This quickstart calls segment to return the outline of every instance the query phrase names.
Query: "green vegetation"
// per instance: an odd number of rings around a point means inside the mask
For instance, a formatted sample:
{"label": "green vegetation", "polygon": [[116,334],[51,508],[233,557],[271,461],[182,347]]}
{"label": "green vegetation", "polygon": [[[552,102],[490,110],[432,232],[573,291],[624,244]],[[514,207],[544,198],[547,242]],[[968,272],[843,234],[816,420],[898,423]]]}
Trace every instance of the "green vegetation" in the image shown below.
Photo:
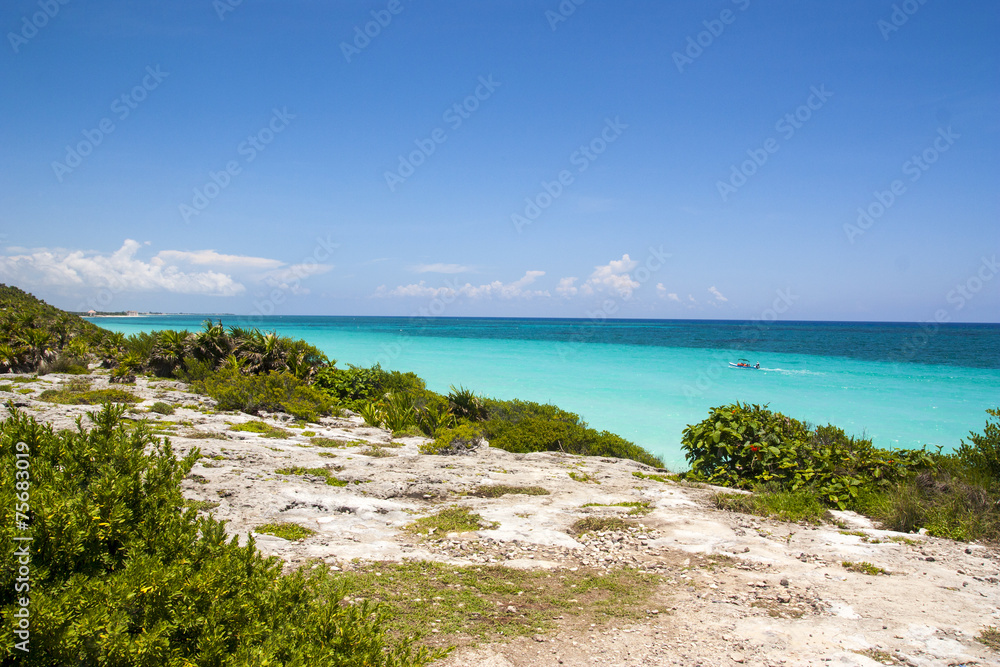
{"label": "green vegetation", "polygon": [[[152,437],[141,424],[127,430],[121,420],[125,407],[107,405],[92,417],[93,426],[58,433],[16,411],[0,425],[0,546],[7,560],[0,570],[0,610],[4,618],[14,618],[16,569],[9,564],[15,551],[15,512],[29,512],[15,494],[30,493],[31,641],[27,665],[97,664],[231,667],[288,664],[334,667],[425,665],[433,656],[386,635],[383,610],[370,604],[344,605],[343,585],[324,570],[281,576],[282,562],[261,556],[251,539],[245,547],[227,536],[223,524],[192,509],[185,510],[179,484],[198,458],[197,450],[177,461],[168,442]],[[0,625],[0,663],[9,664],[21,659],[11,623]],[[29,461],[30,487],[16,488],[19,460]]]}
{"label": "green vegetation", "polygon": [[574,522],[570,528],[571,532],[578,534],[593,532],[620,531],[625,530],[634,525],[628,521],[618,517],[585,517]]}
{"label": "green vegetation", "polygon": [[44,390],[39,396],[39,400],[54,403],[70,405],[94,405],[102,403],[120,403],[135,404],[141,400],[136,395],[121,389],[107,389],[91,390],[89,383],[78,378],[74,378],[64,387],[60,389],[52,389]]}
{"label": "green vegetation", "polygon": [[212,373],[206,377],[193,383],[192,388],[217,400],[219,410],[237,410],[249,414],[258,414],[263,411],[284,412],[306,421],[315,421],[322,415],[329,414],[332,404],[326,395],[287,371],[270,371],[265,374],[245,374],[237,368],[228,367]]}
{"label": "green vegetation", "polygon": [[513,485],[480,485],[468,495],[485,498],[497,498],[507,494],[538,495],[549,495],[549,491],[539,486],[514,486]]}
{"label": "green vegetation", "polygon": [[643,516],[649,514],[653,509],[649,501],[632,501],[630,502],[621,502],[612,504],[590,503],[586,503],[581,507],[612,507],[629,508],[629,516]]}
{"label": "green vegetation", "polygon": [[483,410],[486,416],[481,423],[484,437],[495,447],[518,453],[545,451],[561,451],[572,454],[630,459],[659,468],[663,466],[663,462],[645,450],[612,433],[591,429],[578,415],[562,410],[555,406],[517,400],[505,401],[486,398],[483,402]]}
{"label": "green vegetation", "polygon": [[465,423],[453,428],[443,429],[439,431],[434,441],[421,446],[421,452],[426,454],[445,455],[459,455],[468,453],[483,444],[484,440],[480,428],[473,424]]}
{"label": "green vegetation", "polygon": [[882,568],[865,561],[856,562],[848,561],[844,561],[840,564],[846,569],[850,571],[871,576],[884,575],[889,575],[890,573]]}
{"label": "green vegetation", "polygon": [[568,474],[569,477],[575,481],[583,483],[587,483],[600,484],[599,480],[594,477],[588,473],[584,472],[580,472],[570,471]]}
{"label": "green vegetation", "polygon": [[715,493],[712,498],[713,503],[720,509],[767,517],[773,517],[783,521],[819,524],[830,518],[829,510],[814,493],[806,490],[787,491],[770,487],[759,487],[755,493],[746,495],[731,493]]}
{"label": "green vegetation", "polygon": [[220,503],[215,501],[203,501],[199,500],[185,499],[183,503],[184,508],[194,509],[196,511],[207,511],[218,507]]}
{"label": "green vegetation", "polygon": [[276,469],[274,473],[284,475],[309,475],[322,477],[327,485],[339,487],[346,486],[349,482],[336,478],[329,468],[308,468],[297,466],[295,467],[288,467]]}
{"label": "green vegetation", "polygon": [[897,664],[898,661],[888,652],[872,648],[860,650],[860,649],[851,650],[856,654],[864,656],[880,664]]}
{"label": "green vegetation", "polygon": [[810,430],[804,423],[761,406],[736,403],[712,409],[707,419],[684,430],[682,447],[691,466],[691,477],[714,484],[747,488],[762,484],[775,484],[792,491],[806,487],[831,504],[843,509],[856,497],[862,484],[868,481],[889,482],[902,479],[908,472],[927,468],[933,460],[924,450],[882,450],[873,447],[870,440],[846,436],[843,430],[831,425]]}
{"label": "green vegetation", "polygon": [[651,480],[663,483],[679,482],[681,479],[681,475],[671,474],[662,475],[658,474],[648,474],[637,471],[633,471],[632,475],[637,478],[647,480]]}
{"label": "green vegetation", "polygon": [[440,563],[422,561],[410,563],[378,563],[365,566],[363,570],[341,573],[337,579],[349,598],[378,601],[386,615],[386,623],[397,637],[415,637],[419,643],[433,646],[461,644],[476,640],[496,640],[548,631],[557,627],[553,617],[564,617],[576,622],[604,624],[615,618],[642,619],[647,618],[647,606],[643,604],[656,590],[661,577],[625,568],[602,574],[584,570],[572,571],[517,570],[503,566],[455,567]]}
{"label": "green vegetation", "polygon": [[231,425],[230,430],[232,431],[258,433],[268,438],[280,439],[290,437],[292,434],[288,431],[259,420],[252,420],[247,422]]}
{"label": "green vegetation", "polygon": [[441,510],[436,514],[418,519],[407,526],[405,530],[429,537],[436,533],[445,534],[452,532],[458,532],[477,531],[483,529],[494,529],[499,527],[499,523],[486,521],[481,515],[471,512],[467,508],[450,507]]}
{"label": "green vegetation", "polygon": [[101,349],[110,334],[79,317],[53,307],[16,287],[0,284],[0,368],[0,372],[78,373],[86,372],[88,359],[92,353]]}
{"label": "green vegetation", "polygon": [[850,437],[834,425],[809,429],[805,424],[762,407],[737,404],[713,408],[708,419],[685,430],[682,445],[693,469],[684,478],[755,490],[755,499],[722,499],[725,508],[756,513],[776,514],[821,516],[816,507],[809,508],[808,495],[814,496],[823,506],[854,510],[876,519],[886,529],[912,533],[924,527],[931,535],[959,540],[1000,541],[1000,457],[1000,409],[987,410],[990,417],[982,433],[971,433],[954,454],[931,453],[924,450],[886,450],[873,447],[870,440]]}
{"label": "green vegetation", "polygon": [[157,401],[148,409],[151,411],[163,415],[170,415],[174,414],[175,410],[173,406],[167,403],[161,401]]}
{"label": "green vegetation", "polygon": [[986,626],[979,634],[976,639],[986,646],[996,651],[1000,652],[1000,629],[992,626]]}
{"label": "green vegetation", "polygon": [[361,440],[343,441],[325,437],[313,437],[309,440],[311,444],[318,447],[330,447],[343,448],[359,446],[363,446],[371,444],[367,441]]}
{"label": "green vegetation", "polygon": [[254,532],[262,534],[268,534],[290,541],[295,541],[300,539],[304,539],[313,535],[317,531],[289,522],[283,522],[279,523],[272,523],[261,525],[254,529]]}

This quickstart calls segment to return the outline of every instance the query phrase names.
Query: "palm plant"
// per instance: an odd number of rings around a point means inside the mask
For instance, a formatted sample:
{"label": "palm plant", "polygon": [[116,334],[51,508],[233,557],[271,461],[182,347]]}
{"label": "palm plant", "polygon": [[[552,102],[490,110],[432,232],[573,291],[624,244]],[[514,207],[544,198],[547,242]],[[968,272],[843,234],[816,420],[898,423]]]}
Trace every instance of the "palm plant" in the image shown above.
{"label": "palm plant", "polygon": [[0,368],[5,372],[13,371],[21,367],[23,363],[23,351],[18,347],[8,344],[0,344]]}
{"label": "palm plant", "polygon": [[209,320],[205,320],[202,331],[194,336],[194,346],[197,354],[201,359],[209,361],[216,365],[232,351],[232,342],[222,325],[221,320],[216,324]]}
{"label": "palm plant", "polygon": [[480,421],[486,418],[486,409],[481,398],[473,391],[462,386],[458,388],[451,385],[448,397],[450,408],[455,415],[461,418],[466,418],[472,421]]}
{"label": "palm plant", "polygon": [[28,350],[34,365],[36,366],[41,362],[45,352],[51,348],[51,335],[44,330],[31,328],[24,331],[21,336],[21,340]]}
{"label": "palm plant", "polygon": [[156,369],[157,375],[166,376],[173,376],[178,368],[182,367],[185,358],[190,350],[189,339],[190,335],[188,331],[165,330],[160,332],[152,351],[150,359],[151,363]]}

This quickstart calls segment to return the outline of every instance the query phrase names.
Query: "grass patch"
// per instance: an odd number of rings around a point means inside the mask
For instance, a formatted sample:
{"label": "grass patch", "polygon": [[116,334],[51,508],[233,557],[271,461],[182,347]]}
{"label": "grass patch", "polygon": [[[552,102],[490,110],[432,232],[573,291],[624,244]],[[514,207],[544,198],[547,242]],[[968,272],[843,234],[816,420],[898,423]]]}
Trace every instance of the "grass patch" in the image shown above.
{"label": "grass patch", "polygon": [[346,486],[349,482],[335,478],[329,468],[308,468],[297,466],[295,467],[286,467],[275,470],[275,473],[283,475],[311,475],[324,478],[326,484],[338,487]]}
{"label": "grass patch", "polygon": [[374,444],[360,451],[360,454],[371,457],[379,458],[396,456],[397,455],[389,451],[382,446]]}
{"label": "grass patch", "polygon": [[183,507],[193,509],[197,511],[207,511],[215,508],[219,506],[220,502],[188,499],[185,499],[183,503]]}
{"label": "grass patch", "polygon": [[418,519],[405,527],[408,531],[429,537],[435,534],[446,534],[452,532],[465,532],[499,528],[499,523],[486,521],[480,514],[471,512],[467,508],[450,507],[441,510],[437,514]]}
{"label": "grass patch", "polygon": [[853,653],[867,657],[881,664],[896,664],[898,661],[888,652],[872,648],[861,650],[853,650]]}
{"label": "grass patch", "polygon": [[650,480],[665,483],[678,482],[682,480],[679,475],[673,474],[662,475],[658,474],[647,474],[637,471],[635,471],[631,474],[638,479]]}
{"label": "grass patch", "polygon": [[652,507],[648,501],[634,501],[630,502],[621,502],[612,504],[590,503],[586,503],[581,507],[613,507],[630,508],[628,514],[634,516],[643,516],[652,512]]}
{"label": "grass patch", "polygon": [[0,384],[0,392],[12,392],[13,390],[13,384],[9,383],[4,383],[6,384]]}
{"label": "grass patch", "polygon": [[203,431],[195,429],[190,429],[179,436],[190,439],[216,439],[223,440],[228,439],[226,435],[222,433]]}
{"label": "grass patch", "polygon": [[578,482],[585,483],[589,483],[600,484],[600,482],[594,477],[588,473],[584,472],[580,472],[570,471],[568,474],[570,478]]}
{"label": "grass patch", "polygon": [[349,599],[379,601],[390,632],[397,637],[415,637],[418,645],[433,646],[456,645],[535,634],[555,628],[554,616],[602,624],[614,618],[647,618],[644,604],[656,590],[662,577],[627,568],[602,575],[589,571],[523,571],[501,566],[465,568],[424,561],[411,563],[379,563],[366,567],[364,571],[344,572],[336,577]]}
{"label": "grass patch", "polygon": [[582,534],[590,532],[621,531],[626,530],[634,525],[630,522],[619,517],[585,517],[574,522],[570,528],[571,532],[577,534]]}
{"label": "grass patch", "polygon": [[713,495],[712,500],[717,508],[725,510],[766,517],[776,518],[782,521],[819,524],[830,517],[829,512],[816,495],[808,491],[786,491],[761,489],[748,495],[720,492]]}
{"label": "grass patch", "polygon": [[865,561],[856,562],[850,561],[844,561],[840,564],[846,569],[850,571],[871,576],[884,575],[889,575],[890,573],[886,570],[882,568]]}
{"label": "grass patch", "polygon": [[367,441],[358,439],[359,440],[344,441],[326,437],[314,437],[309,440],[311,444],[318,447],[335,448],[344,448],[360,446],[366,446],[372,444]]}
{"label": "grass patch", "polygon": [[481,485],[468,494],[471,496],[486,498],[497,498],[509,494],[534,495],[532,496],[549,495],[549,491],[539,486],[523,486],[501,485]]}
{"label": "grass patch", "polygon": [[108,389],[75,391],[70,388],[65,389],[47,389],[40,394],[39,399],[46,402],[69,405],[93,405],[105,403],[123,403],[134,404],[140,401],[138,397],[127,391],[119,389]]}
{"label": "grass patch", "polygon": [[986,626],[975,639],[995,651],[1000,652],[1000,629],[992,626]]}
{"label": "grass patch", "polygon": [[260,420],[253,420],[244,423],[232,424],[230,430],[234,431],[255,433],[260,434],[267,438],[274,438],[278,439],[288,437],[292,434],[284,429],[270,425]]}
{"label": "grass patch", "polygon": [[160,401],[156,401],[149,408],[150,412],[154,412],[163,415],[173,415],[175,410],[173,406],[167,403]]}
{"label": "grass patch", "polygon": [[317,531],[289,522],[281,522],[261,525],[254,529],[254,533],[269,534],[289,541],[293,541],[306,538],[314,534]]}

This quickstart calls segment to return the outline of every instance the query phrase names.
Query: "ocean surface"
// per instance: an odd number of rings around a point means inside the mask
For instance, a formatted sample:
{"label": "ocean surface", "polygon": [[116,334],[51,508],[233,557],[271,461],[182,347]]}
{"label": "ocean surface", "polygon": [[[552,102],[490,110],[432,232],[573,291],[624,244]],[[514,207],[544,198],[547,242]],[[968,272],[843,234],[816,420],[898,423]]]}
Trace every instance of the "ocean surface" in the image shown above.
{"label": "ocean surface", "polygon": [[[1000,325],[951,324],[947,325],[876,323],[695,321],[365,317],[271,317],[249,320],[236,316],[221,317],[224,325],[254,326],[311,342],[340,364],[371,365],[418,373],[433,391],[446,393],[451,385],[461,385],[490,396],[549,402],[579,414],[594,428],[615,432],[662,456],[671,469],[687,468],[679,444],[684,426],[702,421],[710,407],[735,401],[758,403],[813,424],[836,424],[851,434],[869,436],[881,447],[955,447],[972,430],[981,431],[986,422],[985,409],[1000,406]],[[165,328],[198,330],[206,316],[92,317],[94,324],[128,334]],[[728,364],[744,356],[761,370],[732,369]]]}

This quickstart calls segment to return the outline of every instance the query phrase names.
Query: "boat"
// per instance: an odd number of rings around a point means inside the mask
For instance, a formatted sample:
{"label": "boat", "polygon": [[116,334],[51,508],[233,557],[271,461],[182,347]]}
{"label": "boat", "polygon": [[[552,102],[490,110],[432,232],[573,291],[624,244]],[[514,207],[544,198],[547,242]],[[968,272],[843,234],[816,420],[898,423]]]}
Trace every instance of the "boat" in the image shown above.
{"label": "boat", "polygon": [[755,369],[759,369],[760,367],[759,363],[751,365],[748,359],[740,358],[737,363],[729,362],[729,366],[733,368]]}

